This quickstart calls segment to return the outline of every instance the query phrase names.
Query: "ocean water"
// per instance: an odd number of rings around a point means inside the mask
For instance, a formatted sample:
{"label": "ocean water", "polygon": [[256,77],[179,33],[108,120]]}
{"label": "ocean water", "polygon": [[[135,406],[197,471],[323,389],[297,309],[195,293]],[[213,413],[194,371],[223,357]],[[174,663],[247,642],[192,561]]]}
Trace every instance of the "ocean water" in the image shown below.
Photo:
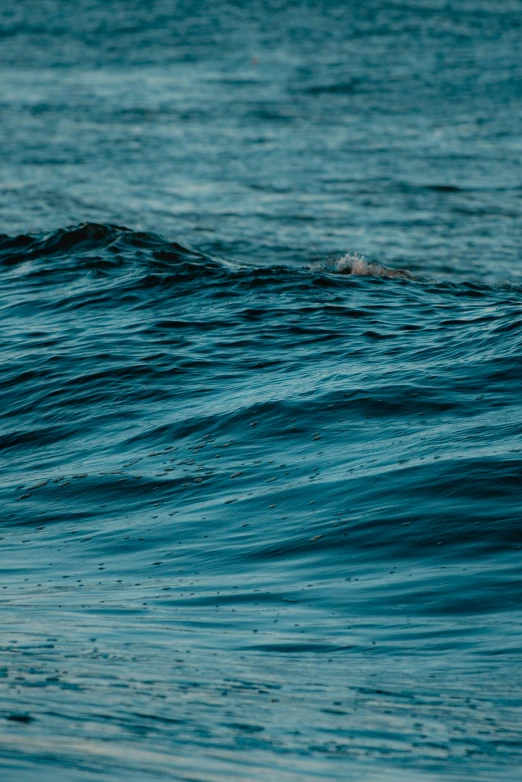
{"label": "ocean water", "polygon": [[336,780],[359,782],[518,781],[522,773],[521,487],[522,483],[522,1],[317,2],[177,2],[24,0],[0,8],[0,388],[0,600],[0,774],[5,782],[147,782],[294,782]]}

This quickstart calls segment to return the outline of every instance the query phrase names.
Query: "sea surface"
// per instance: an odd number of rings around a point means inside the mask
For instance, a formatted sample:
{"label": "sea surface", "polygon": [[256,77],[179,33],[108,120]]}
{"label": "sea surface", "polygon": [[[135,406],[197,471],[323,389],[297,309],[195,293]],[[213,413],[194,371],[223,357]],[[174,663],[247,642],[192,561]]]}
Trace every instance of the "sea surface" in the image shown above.
{"label": "sea surface", "polygon": [[0,773],[3,782],[327,782],[519,782],[522,774],[522,0],[428,0],[184,2],[180,0],[23,0],[0,9]]}

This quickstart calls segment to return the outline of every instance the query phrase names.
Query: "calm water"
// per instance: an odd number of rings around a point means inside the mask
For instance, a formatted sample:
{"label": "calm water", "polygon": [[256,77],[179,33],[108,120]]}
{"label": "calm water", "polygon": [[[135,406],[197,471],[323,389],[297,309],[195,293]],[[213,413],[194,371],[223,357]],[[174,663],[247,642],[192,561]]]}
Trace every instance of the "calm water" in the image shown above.
{"label": "calm water", "polygon": [[[438,2],[176,2],[25,0],[0,9],[0,256],[1,358],[0,769],[5,782],[181,781],[214,782],[518,780],[522,772],[521,488],[522,482],[522,1]],[[383,277],[383,266],[410,270],[413,279]],[[368,266],[351,260],[348,252],[364,254]]]}

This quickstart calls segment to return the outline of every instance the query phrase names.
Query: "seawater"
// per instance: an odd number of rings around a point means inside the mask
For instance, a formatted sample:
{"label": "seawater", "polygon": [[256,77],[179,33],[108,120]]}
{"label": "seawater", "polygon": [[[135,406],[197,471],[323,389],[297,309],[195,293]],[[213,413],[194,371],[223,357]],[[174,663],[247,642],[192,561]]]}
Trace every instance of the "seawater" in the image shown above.
{"label": "seawater", "polygon": [[315,3],[110,3],[25,2],[0,11],[1,111],[0,253],[1,365],[0,770],[7,782],[122,780],[431,782],[435,780],[518,780],[522,769],[521,630],[522,268],[520,264],[521,2]]}

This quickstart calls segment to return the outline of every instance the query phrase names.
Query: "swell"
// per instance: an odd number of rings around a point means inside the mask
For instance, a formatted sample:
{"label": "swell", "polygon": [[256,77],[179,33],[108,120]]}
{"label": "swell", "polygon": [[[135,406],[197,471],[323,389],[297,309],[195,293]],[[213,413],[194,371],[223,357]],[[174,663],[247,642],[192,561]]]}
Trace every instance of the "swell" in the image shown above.
{"label": "swell", "polygon": [[2,494],[8,527],[88,527],[92,536],[126,568],[138,567],[119,548],[128,528],[160,562],[167,544],[170,563],[186,558],[219,572],[289,566],[316,576],[371,562],[446,560],[457,562],[511,559],[520,543],[516,525],[520,466],[519,385],[522,347],[519,290],[466,283],[457,284],[336,274],[327,269],[257,268],[211,258],[152,234],[89,224],[38,237],[4,238],[0,243],[5,340],[2,345],[1,475],[8,480]]}
{"label": "swell", "polygon": [[[257,267],[245,260],[233,261],[201,252],[184,244],[170,241],[153,232],[141,232],[110,224],[84,223],[44,234],[0,235],[0,267],[15,274],[15,279],[45,290],[46,283],[51,287],[61,283],[65,287],[79,277],[89,283],[91,297],[102,297],[108,285],[112,292],[112,282],[116,283],[122,296],[151,288],[190,286],[191,282],[210,285],[226,280],[228,289],[214,295],[234,295],[234,290],[276,285],[289,285],[297,290],[320,288],[343,289],[348,274],[351,284],[364,283],[364,278],[370,278],[375,285],[391,279],[399,281],[416,281],[448,295],[481,296],[500,290],[519,293],[519,286],[505,283],[499,287],[475,281],[455,283],[414,277],[408,270],[388,267],[376,262],[368,262],[356,253],[348,253],[337,259],[300,267],[268,266]],[[71,306],[82,303],[82,292],[77,294],[77,300],[67,297]]]}

